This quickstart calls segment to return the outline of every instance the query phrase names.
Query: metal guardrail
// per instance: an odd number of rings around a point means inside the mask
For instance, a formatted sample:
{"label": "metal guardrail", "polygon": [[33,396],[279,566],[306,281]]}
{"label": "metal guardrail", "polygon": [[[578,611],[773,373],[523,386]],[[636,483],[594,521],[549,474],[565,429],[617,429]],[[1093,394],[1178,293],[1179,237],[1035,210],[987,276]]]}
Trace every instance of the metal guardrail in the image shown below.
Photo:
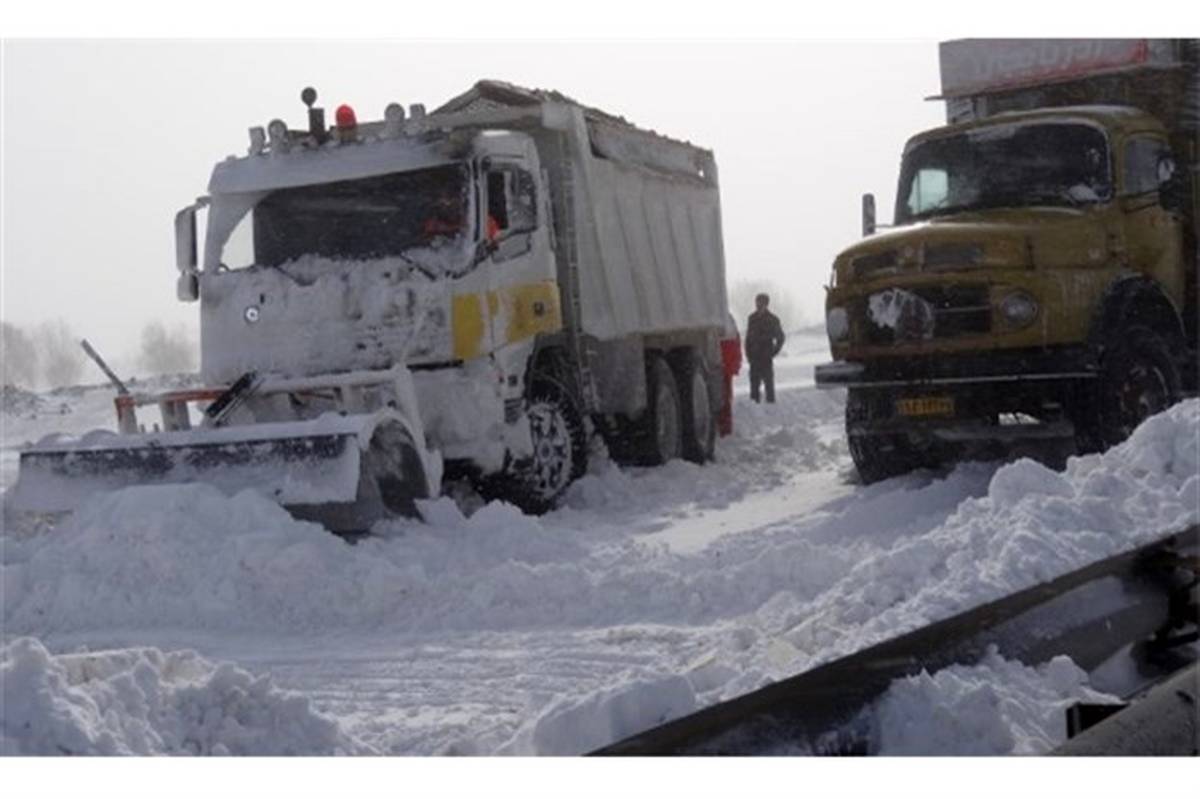
{"label": "metal guardrail", "polygon": [[[850,726],[897,678],[978,660],[992,644],[1004,655],[1033,664],[1064,653],[1088,670],[1130,644],[1156,639],[1167,642],[1170,629],[1194,622],[1194,605],[1178,601],[1177,592],[1190,584],[1182,577],[1195,560],[1181,557],[1182,552],[1200,543],[1200,526],[1193,526],[1146,545],[1103,560],[756,690],[593,751],[597,755],[733,754],[742,755],[792,751],[867,754]],[[1033,635],[1019,626],[1020,619],[1041,614],[1039,626],[1054,615],[1052,603],[1074,592],[1092,590],[1099,581],[1114,579],[1123,586],[1121,607],[1048,634]]]}

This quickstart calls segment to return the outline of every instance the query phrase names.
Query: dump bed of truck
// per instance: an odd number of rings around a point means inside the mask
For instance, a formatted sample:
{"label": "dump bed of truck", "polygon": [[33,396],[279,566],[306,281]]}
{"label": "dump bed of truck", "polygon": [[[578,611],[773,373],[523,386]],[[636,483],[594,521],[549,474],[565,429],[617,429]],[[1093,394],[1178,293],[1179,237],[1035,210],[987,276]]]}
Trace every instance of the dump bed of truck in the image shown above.
{"label": "dump bed of truck", "polygon": [[514,119],[508,126],[533,135],[551,186],[560,285],[578,294],[576,303],[568,299],[567,320],[578,323],[584,333],[599,340],[686,330],[723,329],[727,303],[717,172],[711,151],[637,127],[623,119],[581,104],[556,92],[526,89],[495,81],[483,81],[431,113],[428,123],[435,126],[440,117],[460,126],[476,116],[482,125],[512,109],[530,109],[532,125]]}

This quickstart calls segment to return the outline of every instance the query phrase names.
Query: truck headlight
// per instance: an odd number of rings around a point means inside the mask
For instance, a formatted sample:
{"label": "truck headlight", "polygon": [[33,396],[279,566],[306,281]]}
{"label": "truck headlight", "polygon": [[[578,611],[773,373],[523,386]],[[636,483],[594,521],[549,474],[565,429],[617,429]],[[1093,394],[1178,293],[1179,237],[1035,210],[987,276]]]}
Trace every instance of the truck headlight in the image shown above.
{"label": "truck headlight", "polygon": [[999,310],[1005,323],[1014,328],[1021,328],[1027,326],[1036,319],[1039,310],[1037,301],[1029,294],[1023,291],[1018,291],[1006,295],[999,304]]}
{"label": "truck headlight", "polygon": [[847,313],[845,309],[840,307],[835,307],[827,311],[826,316],[826,327],[827,333],[831,341],[836,342],[845,340],[848,336],[850,331],[849,321]]}

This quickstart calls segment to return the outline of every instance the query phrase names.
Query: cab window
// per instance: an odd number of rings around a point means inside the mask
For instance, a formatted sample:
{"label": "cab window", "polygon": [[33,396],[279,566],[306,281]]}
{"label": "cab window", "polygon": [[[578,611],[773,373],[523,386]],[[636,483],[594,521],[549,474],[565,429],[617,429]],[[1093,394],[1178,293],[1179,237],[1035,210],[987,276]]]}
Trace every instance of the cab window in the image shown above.
{"label": "cab window", "polygon": [[499,233],[531,231],[536,225],[536,192],[534,180],[529,172],[511,167],[500,167],[489,171],[487,177],[488,213]]}
{"label": "cab window", "polygon": [[907,203],[909,216],[915,216],[938,208],[946,204],[948,196],[948,176],[946,170],[940,169],[923,168],[919,170],[912,181],[910,193]]}

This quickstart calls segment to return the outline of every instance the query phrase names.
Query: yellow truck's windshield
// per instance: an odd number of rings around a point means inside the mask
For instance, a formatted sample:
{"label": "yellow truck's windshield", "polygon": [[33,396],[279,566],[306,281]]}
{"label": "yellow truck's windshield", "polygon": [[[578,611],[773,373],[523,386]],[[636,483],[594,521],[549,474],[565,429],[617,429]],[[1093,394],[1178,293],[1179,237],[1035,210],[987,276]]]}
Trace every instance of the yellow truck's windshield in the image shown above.
{"label": "yellow truck's windshield", "polygon": [[903,160],[896,207],[896,224],[966,211],[989,208],[1046,205],[1076,206],[1106,201],[1113,195],[1108,142],[1103,131],[1090,125],[1074,123],[1032,123],[989,126],[922,142],[908,149]]}

